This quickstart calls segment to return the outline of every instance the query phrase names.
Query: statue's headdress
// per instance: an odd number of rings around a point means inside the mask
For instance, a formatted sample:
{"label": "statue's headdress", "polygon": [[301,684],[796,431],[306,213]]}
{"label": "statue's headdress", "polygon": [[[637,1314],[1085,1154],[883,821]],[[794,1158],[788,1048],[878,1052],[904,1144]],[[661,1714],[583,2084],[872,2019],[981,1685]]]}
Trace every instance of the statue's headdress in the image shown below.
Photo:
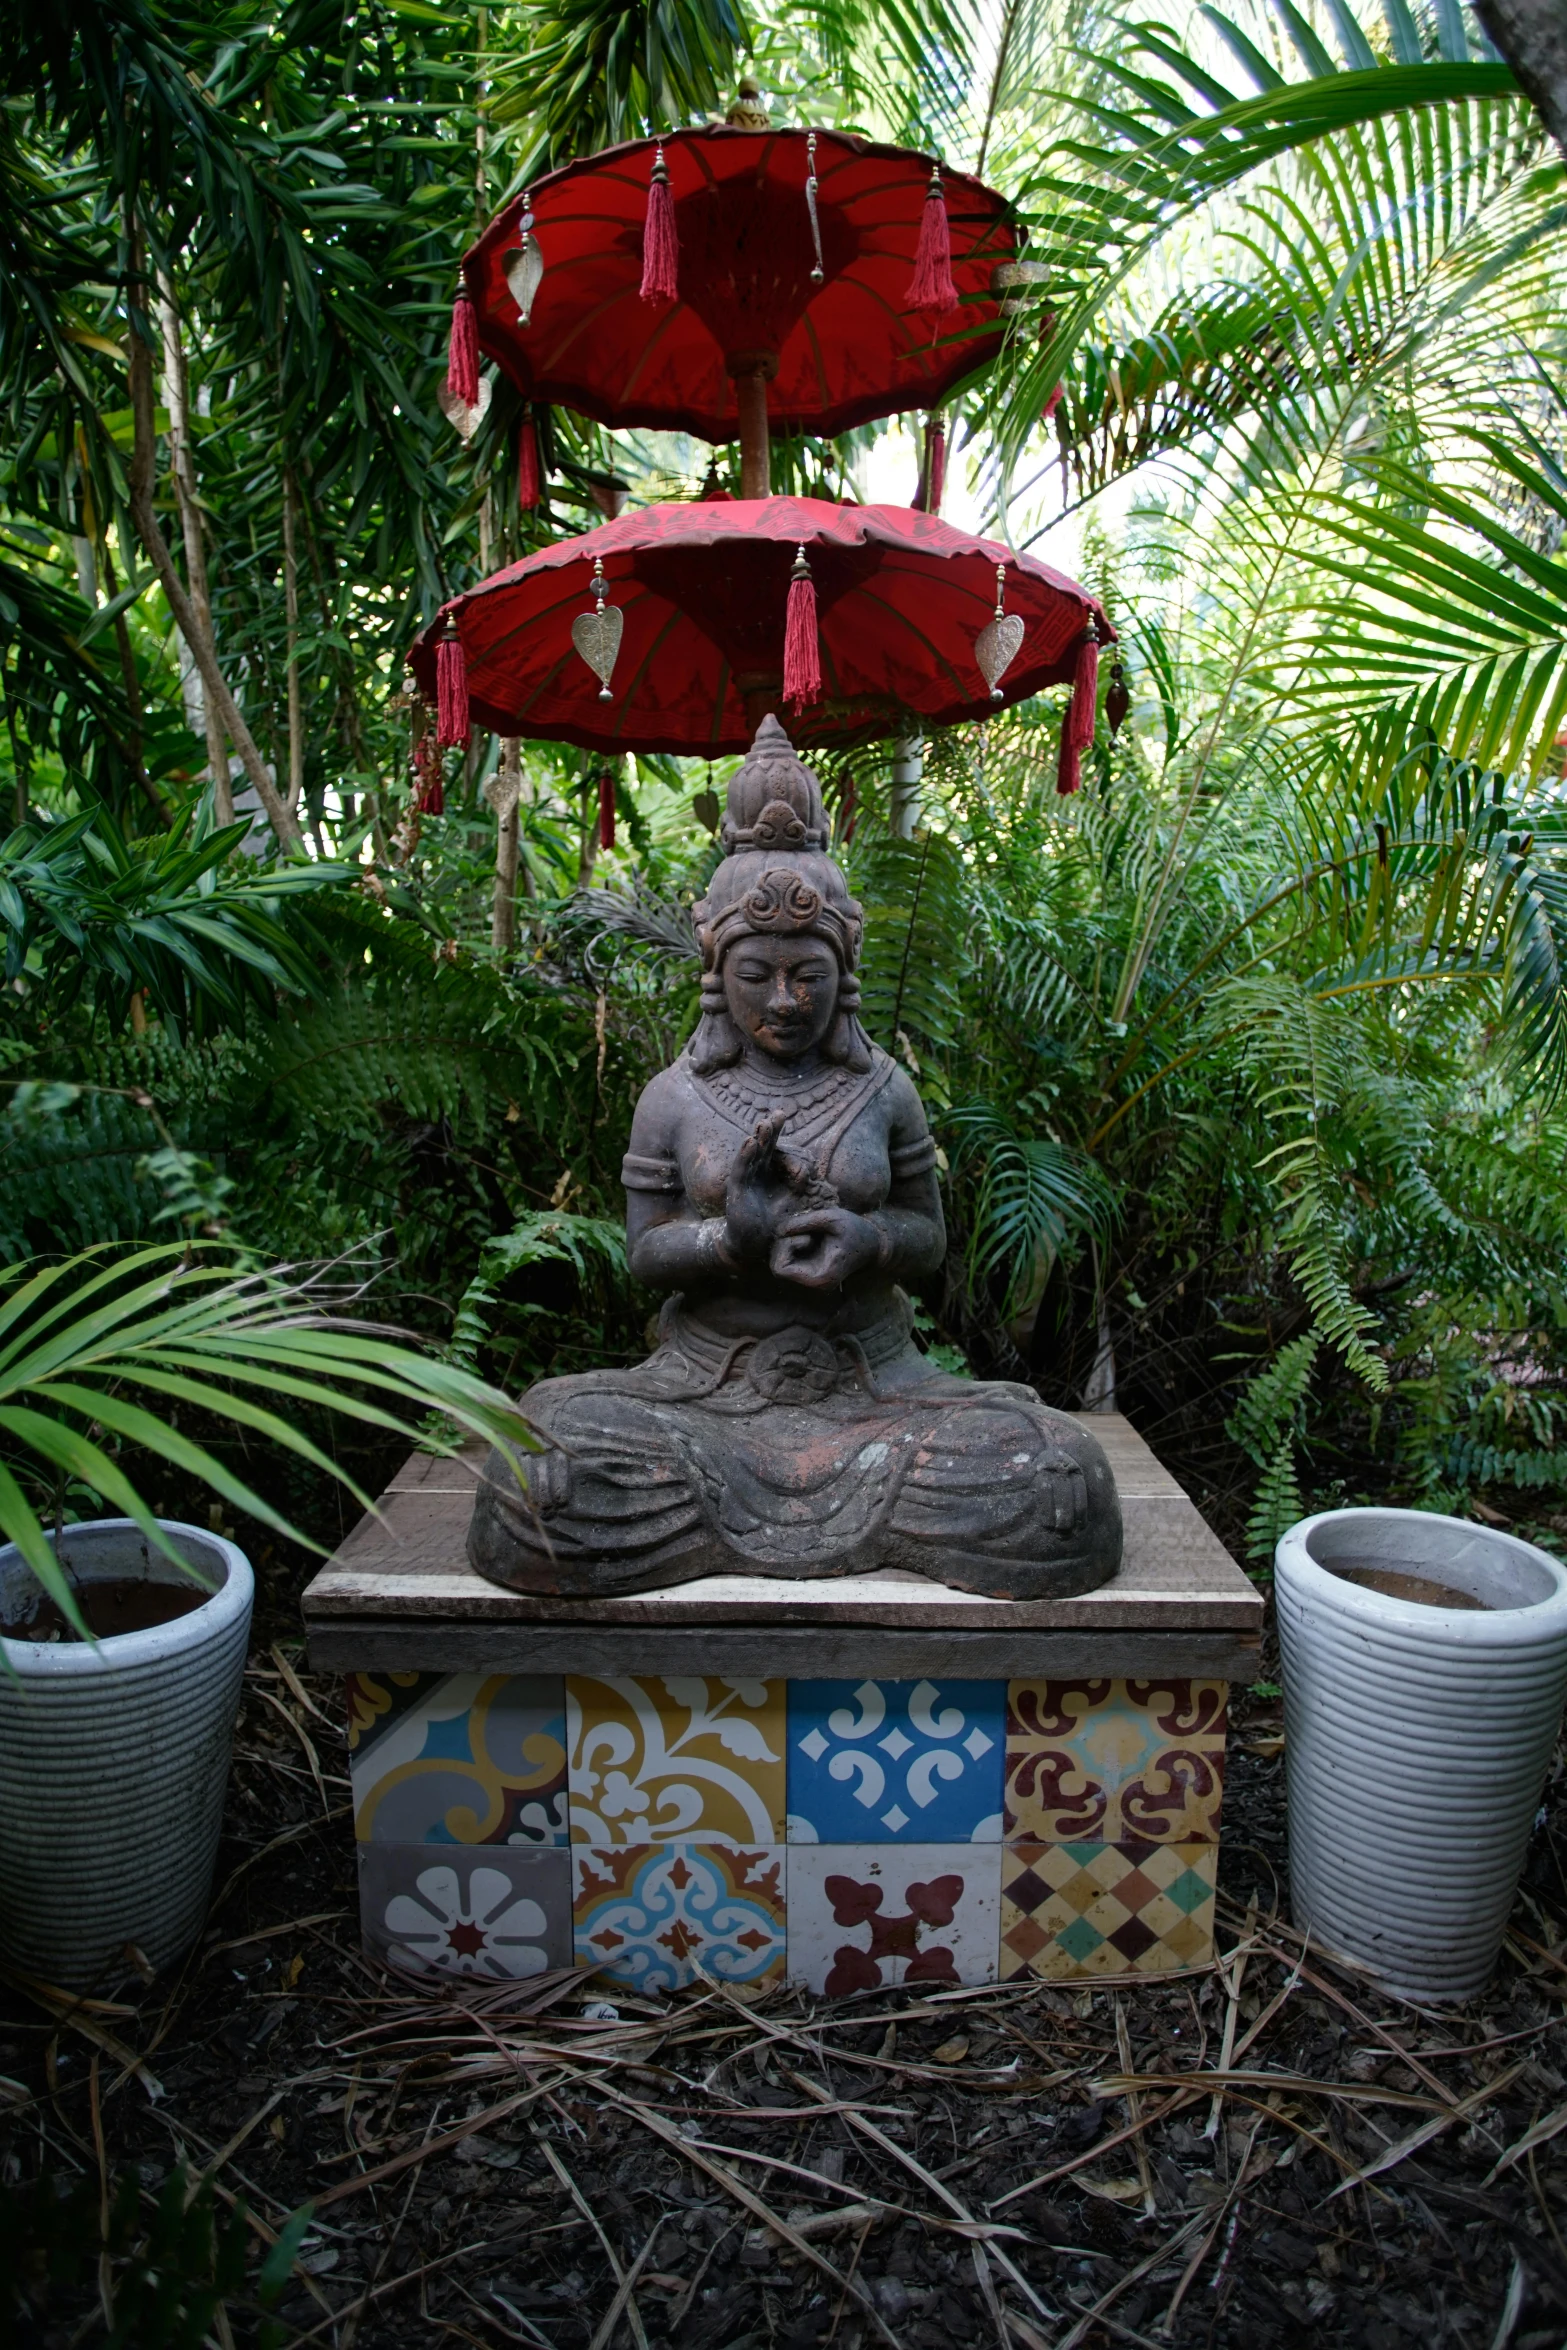
{"label": "statue's headdress", "polygon": [[832,947],[840,972],[837,1016],[822,1049],[827,1057],[862,1072],[870,1067],[870,1046],[858,1019],[859,987],[855,976],[863,935],[863,915],[835,861],[827,853],[828,831],[819,781],[796,755],[777,717],[764,717],[748,756],[730,780],[720,837],[726,852],[694,914],[702,961],[701,1017],[690,1047],[690,1061],[699,1074],[739,1059],[743,1046],[727,1011],[722,980],[723,957],[737,937],[758,933],[816,936]]}

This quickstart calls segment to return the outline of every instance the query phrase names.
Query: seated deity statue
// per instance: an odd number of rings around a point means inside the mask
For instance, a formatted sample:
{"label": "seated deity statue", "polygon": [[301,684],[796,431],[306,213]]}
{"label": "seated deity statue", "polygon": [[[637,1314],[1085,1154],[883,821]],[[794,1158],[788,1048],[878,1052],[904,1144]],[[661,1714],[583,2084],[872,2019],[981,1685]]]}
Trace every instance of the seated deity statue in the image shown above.
{"label": "seated deity statue", "polygon": [[729,786],[721,862],[694,916],[702,958],[700,1021],[684,1050],[641,1094],[624,1163],[630,1269],[639,1282],[666,1294],[655,1353],[642,1364],[544,1380],[521,1401],[540,1448],[521,1457],[493,1451],[481,1478],[468,1546],[472,1565],[490,1579],[528,1592],[612,1596],[722,1573],[821,1579],[893,1567],[989,1595],[1025,1600],[1075,1595],[1109,1580],[1121,1561],[1121,1517],[1112,1475],[1095,1437],[1023,1385],[945,1374],[916,1345],[906,1289],[937,1272],[946,1247],[935,1147],[911,1076],[868,1039],[858,1017],[862,912],[830,855],[820,787],[771,716]]}

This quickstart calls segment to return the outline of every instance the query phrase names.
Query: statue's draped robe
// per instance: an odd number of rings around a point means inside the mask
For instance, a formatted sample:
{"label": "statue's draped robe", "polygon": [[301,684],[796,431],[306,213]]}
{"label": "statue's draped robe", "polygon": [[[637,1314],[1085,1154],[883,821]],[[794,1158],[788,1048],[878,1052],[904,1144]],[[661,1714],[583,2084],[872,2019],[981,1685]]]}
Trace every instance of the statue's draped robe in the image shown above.
{"label": "statue's draped robe", "polygon": [[[677,1296],[664,1307],[658,1350],[644,1364],[541,1382],[522,1406],[543,1444],[523,1461],[523,1488],[502,1452],[492,1453],[481,1484],[469,1549],[476,1568],[519,1588],[562,1593],[636,1591],[724,1571],[817,1578],[889,1566],[919,1569],[957,1586],[1023,1599],[1081,1592],[1106,1580],[1120,1560],[1120,1515],[1109,1470],[1094,1438],[1020,1384],[976,1382],[940,1372],[914,1345],[908,1301],[896,1290],[887,1308],[866,1327],[788,1327],[762,1337],[734,1337]],[[828,1174],[836,1151],[873,1109],[894,1068],[879,1051],[867,1075],[833,1070],[792,1109],[781,1138],[799,1173],[803,1203],[836,1196]],[[741,1138],[754,1128],[757,1105],[737,1076],[699,1077],[686,1067],[707,1111]],[[627,1187],[679,1197],[687,1188],[677,1161],[640,1156],[626,1160]],[[928,1133],[888,1153],[888,1183],[927,1172],[936,1155]]]}

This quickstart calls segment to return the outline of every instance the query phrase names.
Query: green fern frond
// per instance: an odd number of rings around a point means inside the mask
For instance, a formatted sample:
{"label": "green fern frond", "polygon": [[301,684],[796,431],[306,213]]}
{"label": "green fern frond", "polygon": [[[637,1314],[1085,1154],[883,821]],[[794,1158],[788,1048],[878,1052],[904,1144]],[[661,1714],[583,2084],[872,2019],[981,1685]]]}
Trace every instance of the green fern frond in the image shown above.
{"label": "green fern frond", "polygon": [[1294,1437],[1288,1434],[1281,1439],[1258,1484],[1247,1526],[1247,1555],[1257,1562],[1271,1561],[1281,1535],[1306,1515],[1296,1468]]}

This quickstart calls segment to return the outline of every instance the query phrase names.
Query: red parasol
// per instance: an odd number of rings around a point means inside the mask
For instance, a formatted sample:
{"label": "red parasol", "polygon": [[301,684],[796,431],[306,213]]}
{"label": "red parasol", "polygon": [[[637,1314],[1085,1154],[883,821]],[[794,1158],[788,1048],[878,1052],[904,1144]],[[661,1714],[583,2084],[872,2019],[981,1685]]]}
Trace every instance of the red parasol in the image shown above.
{"label": "red parasol", "polygon": [[454,601],[416,643],[412,664],[424,693],[434,694],[438,669],[466,671],[467,718],[499,734],[561,740],[596,750],[718,755],[746,750],[762,715],[782,702],[786,637],[811,628],[819,655],[822,699],[788,724],[799,740],[843,741],[980,718],[1053,684],[1074,683],[1081,744],[1092,738],[1096,640],[1114,639],[1101,607],[1084,588],[1036,560],[904,507],[846,505],[785,497],[657,506],[629,512],[583,536],[545,547]]}
{"label": "red parasol", "polygon": [[[466,257],[463,277],[477,313],[478,339],[527,399],[565,405],[608,425],[676,428],[718,443],[741,438],[744,390],[767,405],[772,431],[835,435],[865,420],[937,403],[1000,348],[1006,288],[992,286],[997,267],[1016,264],[1018,240],[1005,200],[967,175],[937,173],[929,158],[838,132],[714,127],[629,143],[562,167],[498,215]],[[532,301],[524,324],[512,286]],[[940,244],[950,243],[949,284]]]}

